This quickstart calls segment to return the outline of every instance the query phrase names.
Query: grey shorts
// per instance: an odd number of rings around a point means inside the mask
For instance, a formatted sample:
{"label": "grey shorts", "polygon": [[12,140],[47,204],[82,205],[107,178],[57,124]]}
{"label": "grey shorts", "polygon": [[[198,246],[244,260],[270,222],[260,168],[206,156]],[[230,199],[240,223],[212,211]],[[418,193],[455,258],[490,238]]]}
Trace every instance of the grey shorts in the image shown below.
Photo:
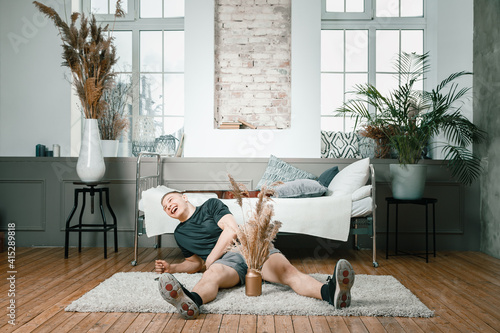
{"label": "grey shorts", "polygon": [[[222,264],[228,266],[236,270],[239,276],[240,280],[240,284],[245,284],[245,277],[248,268],[244,258],[239,252],[226,252],[222,257],[213,263]],[[282,253],[278,249],[274,248],[270,250],[269,255],[277,253]]]}

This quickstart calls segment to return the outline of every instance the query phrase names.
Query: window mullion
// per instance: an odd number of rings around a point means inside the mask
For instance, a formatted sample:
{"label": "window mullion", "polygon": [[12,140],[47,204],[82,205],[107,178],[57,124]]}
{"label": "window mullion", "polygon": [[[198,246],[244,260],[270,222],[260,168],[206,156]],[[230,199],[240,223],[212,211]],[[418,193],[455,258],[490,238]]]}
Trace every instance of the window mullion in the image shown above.
{"label": "window mullion", "polygon": [[375,18],[370,21],[360,21],[356,20],[348,21],[330,21],[322,20],[322,29],[367,29],[374,26],[383,28],[384,29],[394,29],[400,27],[411,29],[422,29],[426,27],[426,18]]}
{"label": "window mullion", "polygon": [[133,13],[132,19],[135,21],[135,20],[139,19],[139,0],[130,0],[128,3],[128,9],[129,13]]}
{"label": "window mullion", "polygon": [[[368,32],[369,36],[368,49],[368,83],[374,86],[376,85],[376,27],[370,27]],[[368,104],[368,109],[371,114],[375,113],[374,107]]]}
{"label": "window mullion", "polygon": [[135,118],[136,120],[140,113],[139,111],[140,91],[140,39],[139,41],[140,36],[140,32],[137,28],[132,30],[132,36],[133,34],[132,43],[132,71],[133,93],[133,104],[132,111],[133,123],[135,123]]}
{"label": "window mullion", "polygon": [[[401,63],[402,46],[402,40],[401,38],[402,34],[402,30],[400,29],[398,29],[399,33],[399,48],[398,63]],[[402,78],[400,69],[399,67],[398,74],[398,85],[401,85],[401,82]]]}
{"label": "window mullion", "polygon": [[[161,70],[162,78],[162,113],[161,117],[162,121],[162,135],[166,133],[163,133],[165,121],[166,108],[165,105],[165,97],[166,97],[164,93],[165,91],[165,30],[162,29],[162,72]],[[164,6],[164,0],[161,5]]]}
{"label": "window mullion", "polygon": [[[346,49],[347,45],[346,38],[346,31],[344,28],[343,33],[343,48],[344,52],[343,59],[343,77],[342,75],[343,83],[342,81],[343,86],[343,90],[344,92],[342,101],[346,103],[345,97],[346,99]],[[345,133],[346,129],[346,116],[344,116],[342,120],[343,122],[342,126]]]}

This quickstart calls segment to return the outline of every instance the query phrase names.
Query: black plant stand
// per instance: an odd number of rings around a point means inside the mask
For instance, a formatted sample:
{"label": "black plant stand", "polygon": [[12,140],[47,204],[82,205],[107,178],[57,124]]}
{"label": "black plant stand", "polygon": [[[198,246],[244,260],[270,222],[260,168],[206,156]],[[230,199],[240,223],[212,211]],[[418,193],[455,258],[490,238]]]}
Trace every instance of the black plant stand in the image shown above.
{"label": "black plant stand", "polygon": [[[400,204],[408,204],[425,205],[425,253],[422,253],[425,255],[426,263],[428,263],[428,258],[429,254],[428,247],[428,206],[432,204],[432,219],[433,249],[433,254],[436,258],[436,244],[435,221],[435,205],[437,202],[437,198],[423,198],[416,200],[404,200],[396,199],[392,197],[386,197],[387,205],[387,218],[386,251],[386,260],[389,256],[389,208],[391,204],[396,205],[396,216],[395,223],[396,221],[395,240],[395,251],[394,255],[398,255],[398,222],[399,214],[398,209]],[[407,253],[400,251],[403,254],[407,254],[414,255],[419,257],[423,254],[415,253]]]}
{"label": "black plant stand", "polygon": [[[74,185],[84,185],[84,187],[74,189],[74,205],[66,221],[65,238],[65,258],[68,258],[69,236],[69,232],[78,232],[78,251],[81,252],[81,246],[82,232],[103,232],[104,240],[104,258],[107,258],[107,231],[114,230],[114,244],[115,252],[119,251],[118,250],[117,225],[117,219],[109,203],[109,187],[97,187],[100,185],[105,185],[110,183],[108,182],[95,182],[91,183],[83,182],[73,182]],[[90,194],[90,198],[91,214],[94,214],[94,197],[97,192],[99,195],[99,206],[103,224],[86,224],[82,223],[82,219],[85,208],[87,192]],[[78,206],[79,193],[82,193],[82,206],[80,211],[78,224],[72,225],[71,227],[70,223]],[[113,219],[113,224],[107,224],[105,213],[103,207],[103,192],[106,196],[106,205]]]}

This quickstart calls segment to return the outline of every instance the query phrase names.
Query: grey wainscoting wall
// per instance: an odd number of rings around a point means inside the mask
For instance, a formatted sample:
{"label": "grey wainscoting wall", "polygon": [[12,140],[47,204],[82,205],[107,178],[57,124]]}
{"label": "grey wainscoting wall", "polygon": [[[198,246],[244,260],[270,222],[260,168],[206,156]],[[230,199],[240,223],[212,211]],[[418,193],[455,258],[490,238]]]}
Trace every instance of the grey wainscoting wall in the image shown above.
{"label": "grey wainscoting wall", "polygon": [[[15,223],[17,233],[16,246],[63,246],[65,221],[73,206],[75,182],[79,180],[75,172],[76,158],[0,157],[0,221],[2,230],[7,230],[7,223]],[[437,198],[437,250],[480,250],[479,190],[477,185],[466,187],[452,180],[448,171],[440,161],[426,160],[428,167],[428,178],[425,196]],[[228,189],[227,173],[231,174],[238,182],[242,182],[250,189],[256,186],[267,165],[268,158],[162,158],[163,183],[169,187],[185,190],[207,190]],[[119,226],[119,247],[133,247],[136,158],[106,158],[106,172],[104,180],[109,181],[111,205],[117,217]],[[424,208],[419,206],[400,207],[400,248],[422,249],[424,245]],[[372,160],[375,167],[377,184],[377,230],[379,249],[385,249],[386,223],[386,197],[391,196],[389,180],[389,165],[395,160]],[[294,158],[284,160],[299,168],[318,175],[335,164],[343,168],[356,160],[349,159]],[[330,244],[322,240],[302,235],[278,236],[278,243],[282,246],[317,248],[318,244]],[[102,233],[84,233],[83,246],[102,246]],[[97,208],[95,214],[91,215],[87,206],[83,217],[87,223],[100,220]],[[139,237],[139,246],[144,247],[154,246],[155,240],[144,236]],[[165,235],[162,246],[176,246],[172,235]],[[153,170],[155,166],[153,159],[145,159],[143,170]],[[370,247],[371,241],[360,236],[361,247]],[[77,236],[72,233],[70,240],[70,246],[77,246]],[[392,247],[394,224],[392,222],[389,237]],[[112,246],[112,238],[108,237],[108,246]],[[111,221],[109,213],[106,218]]]}

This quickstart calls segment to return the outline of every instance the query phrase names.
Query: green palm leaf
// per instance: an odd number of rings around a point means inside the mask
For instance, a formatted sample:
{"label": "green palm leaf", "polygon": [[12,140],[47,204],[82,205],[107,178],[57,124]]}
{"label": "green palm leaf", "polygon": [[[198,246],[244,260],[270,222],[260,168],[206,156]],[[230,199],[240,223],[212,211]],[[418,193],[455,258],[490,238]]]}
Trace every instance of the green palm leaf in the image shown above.
{"label": "green palm leaf", "polygon": [[479,157],[471,153],[468,147],[485,140],[487,135],[462,114],[463,101],[468,97],[471,89],[467,87],[461,87],[454,81],[472,73],[464,71],[451,74],[438,84],[435,88],[428,91],[422,91],[415,88],[415,83],[423,79],[430,69],[428,53],[420,55],[413,53],[402,53],[393,67],[397,70],[400,83],[398,87],[385,96],[380,93],[375,86],[369,84],[359,85],[354,87],[355,99],[346,102],[337,111],[342,114],[354,117],[365,126],[378,128],[377,133],[384,133],[390,145],[398,154],[398,159],[401,164],[417,163],[422,157],[422,152],[432,138],[442,132],[448,142],[444,147],[445,157],[453,175],[466,184],[471,184],[473,180],[478,178],[482,170]]}

